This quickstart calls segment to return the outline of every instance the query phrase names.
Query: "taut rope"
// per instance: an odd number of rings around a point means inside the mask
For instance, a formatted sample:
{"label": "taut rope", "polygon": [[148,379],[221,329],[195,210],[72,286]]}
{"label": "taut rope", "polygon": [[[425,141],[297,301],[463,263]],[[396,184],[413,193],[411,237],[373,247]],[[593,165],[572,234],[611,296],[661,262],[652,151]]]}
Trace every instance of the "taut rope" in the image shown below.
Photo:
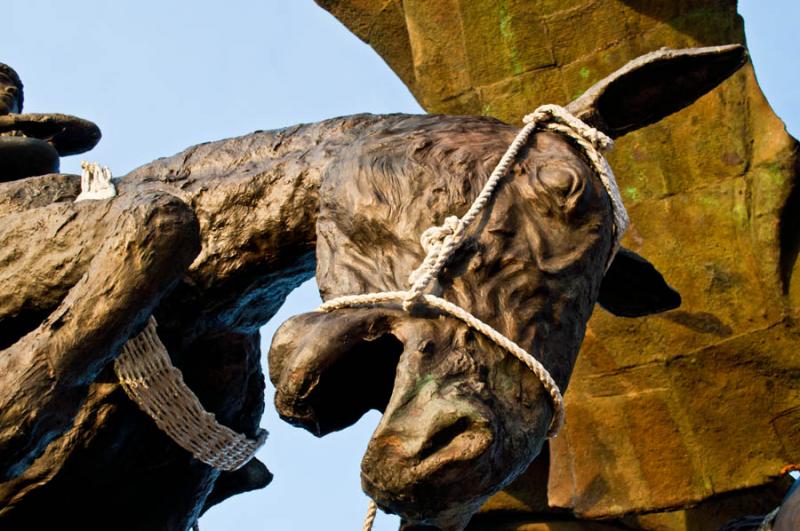
{"label": "taut rope", "polygon": [[[553,131],[573,140],[583,151],[593,169],[600,179],[611,200],[613,216],[614,242],[606,264],[607,269],[619,247],[619,241],[629,224],[629,219],[621,198],[612,170],[601,152],[613,148],[613,142],[609,137],[575,117],[562,107],[554,105],[544,105],[525,117],[523,126],[493,171],[467,212],[461,217],[449,216],[442,226],[429,227],[422,235],[420,241],[427,254],[420,265],[409,277],[410,288],[405,291],[390,291],[359,295],[344,295],[326,302],[317,309],[328,312],[343,308],[373,306],[386,303],[400,303],[407,313],[417,304],[434,308],[445,314],[458,319],[487,337],[518,359],[538,377],[551,398],[555,411],[546,437],[556,437],[564,421],[563,397],[558,386],[544,366],[524,349],[486,323],[460,307],[440,297],[424,292],[438,276],[446,263],[462,244],[467,230],[485,208],[501,180],[534,130]],[[377,506],[371,499],[363,531],[371,531]]]}
{"label": "taut rope", "polygon": [[370,499],[369,501],[367,515],[366,515],[364,523],[362,527],[362,531],[371,531],[377,514],[377,505],[374,500]]}

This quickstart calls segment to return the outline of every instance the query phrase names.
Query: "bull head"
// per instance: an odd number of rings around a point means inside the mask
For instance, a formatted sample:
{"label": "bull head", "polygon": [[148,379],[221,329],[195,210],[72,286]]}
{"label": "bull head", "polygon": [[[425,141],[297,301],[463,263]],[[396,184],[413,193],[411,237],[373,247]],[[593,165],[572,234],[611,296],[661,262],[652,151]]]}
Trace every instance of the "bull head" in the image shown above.
{"label": "bull head", "polygon": [[[288,320],[276,334],[269,354],[270,376],[276,387],[276,407],[283,418],[320,436],[352,425],[370,408],[384,412],[362,461],[362,487],[383,509],[401,515],[406,522],[460,530],[485,499],[522,473],[541,449],[554,410],[541,384],[521,363],[459,321],[422,308],[410,314],[395,306],[306,313]],[[535,133],[465,243],[440,276],[436,294],[465,308],[526,349],[547,368],[562,390],[566,387],[595,302],[616,315],[634,317],[676,308],[681,300],[651,264],[623,248],[605,271],[613,243],[611,203],[606,191],[577,148],[560,135]],[[418,239],[427,226],[440,224],[446,216],[463,214],[517,130],[488,117],[419,117],[399,120],[393,127],[366,136],[326,172],[322,186],[317,233],[317,280],[324,300],[343,295],[407,289],[407,278],[425,256]],[[741,67],[747,55],[740,45],[676,51],[662,50],[639,58],[597,84],[567,108],[574,114],[614,138],[649,124],[685,107]]]}

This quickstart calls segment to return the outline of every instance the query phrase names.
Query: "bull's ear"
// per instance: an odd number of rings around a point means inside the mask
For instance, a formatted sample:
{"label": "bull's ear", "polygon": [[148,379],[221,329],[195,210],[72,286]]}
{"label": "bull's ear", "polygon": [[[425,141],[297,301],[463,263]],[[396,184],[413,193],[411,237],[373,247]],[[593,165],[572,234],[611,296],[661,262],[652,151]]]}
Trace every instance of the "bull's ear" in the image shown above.
{"label": "bull's ear", "polygon": [[617,316],[630,317],[639,317],[669,310],[679,307],[681,303],[681,298],[678,292],[671,288],[652,264],[634,252],[621,247],[602,280],[598,302],[603,308]]}
{"label": "bull's ear", "polygon": [[639,57],[594,85],[579,98],[568,105],[567,110],[587,123],[615,138],[653,123],[687,106],[711,90],[741,67],[748,58],[744,46],[732,45],[674,50],[665,48]]}

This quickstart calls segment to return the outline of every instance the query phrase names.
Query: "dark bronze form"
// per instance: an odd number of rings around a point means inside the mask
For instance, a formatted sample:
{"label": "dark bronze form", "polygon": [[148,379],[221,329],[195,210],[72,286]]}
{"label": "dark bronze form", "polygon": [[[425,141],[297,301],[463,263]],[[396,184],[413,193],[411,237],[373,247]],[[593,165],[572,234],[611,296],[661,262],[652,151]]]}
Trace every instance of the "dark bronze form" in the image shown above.
{"label": "dark bronze form", "polygon": [[733,520],[720,527],[718,531],[795,531],[800,528],[800,479],[791,486],[780,505],[767,515],[747,516]]}
{"label": "dark bronze form", "polygon": [[[76,175],[46,175],[0,184],[0,491],[0,529],[186,529],[203,509],[239,492],[264,486],[271,476],[256,459],[239,471],[220,474],[177,447],[125,397],[108,366],[123,344],[155,314],[161,337],[191,388],[223,424],[252,437],[264,406],[257,333],[292,289],[316,272],[324,298],[400,287],[424,254],[417,239],[424,229],[446,216],[463,212],[515,134],[515,128],[488,117],[358,115],[199,145],[142,167],[119,179],[115,199],[74,203],[80,183]],[[287,321],[276,336],[270,354],[270,374],[277,387],[276,405],[283,417],[320,435],[349,426],[371,407],[385,412],[363,460],[364,489],[384,507],[401,514],[410,526],[421,523],[459,530],[482,501],[521,473],[539,451],[552,411],[538,380],[516,361],[458,322],[422,311],[410,316],[392,307],[305,314]],[[675,307],[680,298],[645,259],[624,250],[603,277],[611,240],[608,196],[576,149],[560,136],[540,132],[529,143],[486,214],[441,280],[441,292],[533,352],[565,388],[590,313],[597,300],[616,314],[634,316]],[[734,72],[744,62],[744,48],[734,46],[647,55],[571,106],[571,111],[614,136],[653,122],[688,104]]]}
{"label": "dark bronze form", "polygon": [[7,65],[0,63],[0,181],[5,181],[57,172],[59,168],[59,157],[81,153],[90,150],[99,142],[101,135],[99,128],[91,122],[78,118],[61,114],[22,114],[23,102],[23,84],[15,71]]}

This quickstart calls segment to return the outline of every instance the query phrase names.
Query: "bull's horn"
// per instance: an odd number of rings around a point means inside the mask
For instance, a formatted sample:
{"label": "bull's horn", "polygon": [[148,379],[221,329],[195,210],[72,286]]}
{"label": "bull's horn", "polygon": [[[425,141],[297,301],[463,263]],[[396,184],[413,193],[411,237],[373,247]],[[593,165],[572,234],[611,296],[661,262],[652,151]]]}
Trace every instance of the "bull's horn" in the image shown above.
{"label": "bull's horn", "polygon": [[580,97],[568,105],[567,109],[577,117],[615,138],[653,123],[687,106],[714,88],[741,67],[747,59],[746,49],[740,44],[675,50],[666,48],[638,57],[591,87]]}

